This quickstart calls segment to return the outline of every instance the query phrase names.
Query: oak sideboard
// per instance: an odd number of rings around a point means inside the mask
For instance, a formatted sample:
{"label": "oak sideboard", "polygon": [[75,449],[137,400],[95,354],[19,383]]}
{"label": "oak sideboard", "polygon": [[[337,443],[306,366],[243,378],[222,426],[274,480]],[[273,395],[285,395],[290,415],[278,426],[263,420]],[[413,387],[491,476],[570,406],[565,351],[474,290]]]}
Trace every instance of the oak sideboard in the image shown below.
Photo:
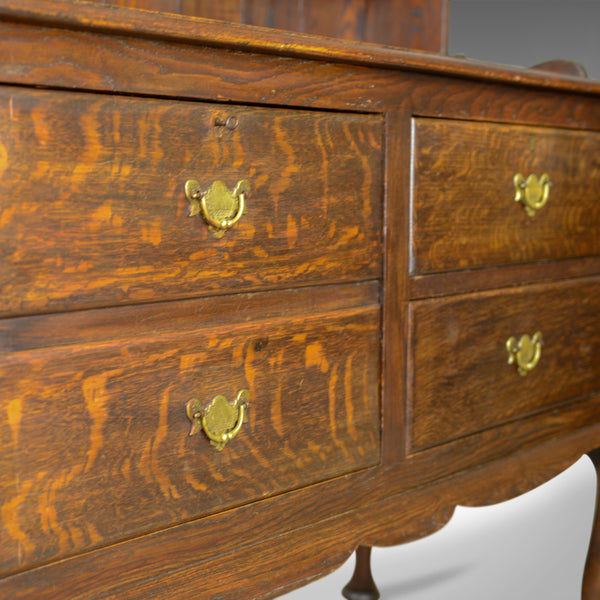
{"label": "oak sideboard", "polygon": [[[398,544],[434,532],[447,522],[457,504],[482,505],[509,499],[549,479],[600,443],[600,83],[569,73],[503,67],[430,53],[213,20],[67,0],[0,0],[0,597],[15,600],[195,600],[258,600],[276,597],[338,568],[357,548],[364,567],[370,546]],[[376,597],[360,574],[345,592],[348,598]]]}

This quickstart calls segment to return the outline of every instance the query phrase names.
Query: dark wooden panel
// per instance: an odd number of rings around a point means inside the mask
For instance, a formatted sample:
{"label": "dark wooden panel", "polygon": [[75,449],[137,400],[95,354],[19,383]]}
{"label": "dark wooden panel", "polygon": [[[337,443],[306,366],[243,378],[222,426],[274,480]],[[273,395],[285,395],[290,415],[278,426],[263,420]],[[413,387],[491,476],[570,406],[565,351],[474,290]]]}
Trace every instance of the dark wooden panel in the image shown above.
{"label": "dark wooden panel", "polygon": [[319,35],[353,41],[365,41],[400,47],[437,52],[447,52],[447,0],[326,0],[214,0],[103,0],[107,4],[221,20]]}
{"label": "dark wooden panel", "polygon": [[[376,278],[381,274],[382,184],[382,119],[377,116],[254,108],[9,89],[0,90],[0,140],[3,150],[2,204],[0,222],[0,249],[3,259],[1,314],[24,313],[195,296],[321,282],[337,282]],[[205,189],[220,179],[232,189],[240,179],[248,179],[251,189],[243,218],[219,240],[210,232],[201,217],[190,218],[183,187],[187,179],[197,179]],[[214,126],[215,119],[235,115],[240,123],[234,131]]]}
{"label": "dark wooden panel", "polygon": [[[14,353],[0,357],[0,412],[7,416],[0,427],[0,476],[2,569],[5,573],[177,523],[222,509],[376,464],[379,459],[379,383],[380,359],[378,306],[324,315],[315,315],[188,332],[146,336],[129,342],[121,340]],[[231,400],[244,387],[250,390],[249,422],[221,452],[212,447],[203,434],[189,437],[190,426],[184,405],[194,397],[206,404],[219,393]]]}
{"label": "dark wooden panel", "polygon": [[[306,7],[300,0],[244,0],[241,2],[237,1],[241,6],[240,22],[247,24],[292,31],[304,32],[307,28],[306,17],[309,16],[310,4]],[[230,0],[235,4],[236,0]]]}
{"label": "dark wooden panel", "polygon": [[367,21],[365,34],[363,41],[373,42],[382,44],[432,52],[446,53],[448,49],[448,0],[367,0]]}
{"label": "dark wooden panel", "polygon": [[244,22],[251,24],[271,26],[352,41],[370,42],[392,46],[437,52],[445,52],[447,48],[447,0],[329,0],[325,2],[318,0],[305,0],[301,3],[296,0],[281,1],[267,0],[254,0],[251,4],[262,8],[263,19],[258,18],[260,13],[255,12]]}
{"label": "dark wooden panel", "polygon": [[234,22],[238,23],[242,22],[242,5],[245,3],[240,0],[180,0],[178,8],[169,12],[176,12],[184,15],[201,17]]}
{"label": "dark wooden panel", "polygon": [[[460,438],[574,399],[580,399],[600,392],[600,374],[597,367],[600,361],[600,281],[594,279],[551,285],[526,287],[485,294],[412,302],[410,312],[410,357],[409,410],[411,449],[415,451]],[[524,334],[533,335],[537,330],[543,334],[542,356],[536,368],[525,376],[519,374],[515,366],[507,364],[508,354],[504,344],[510,336],[519,338]]]}
{"label": "dark wooden panel", "polygon": [[[600,186],[600,133],[445,120],[416,119],[414,123],[414,183],[412,201],[412,270],[414,274],[514,263],[589,256],[600,253],[598,190]],[[513,176],[518,173],[540,177],[544,172],[550,176],[551,188],[548,203],[531,218],[521,204],[514,201]]]}

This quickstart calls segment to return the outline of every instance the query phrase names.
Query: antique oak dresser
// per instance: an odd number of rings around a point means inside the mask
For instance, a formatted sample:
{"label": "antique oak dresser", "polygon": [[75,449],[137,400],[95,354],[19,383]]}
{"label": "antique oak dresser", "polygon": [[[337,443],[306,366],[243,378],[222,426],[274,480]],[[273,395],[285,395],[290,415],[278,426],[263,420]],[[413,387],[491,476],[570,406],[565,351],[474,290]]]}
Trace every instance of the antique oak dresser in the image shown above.
{"label": "antique oak dresser", "polygon": [[[358,572],[344,592],[348,598],[376,598],[368,577],[369,547],[402,543],[442,528],[457,506],[499,502],[539,485],[600,444],[600,84],[579,76],[489,65],[446,56],[440,30],[416,53],[390,45],[396,33],[343,39],[208,19],[169,9],[167,0],[139,3],[146,10],[64,0],[0,0],[0,598],[15,600],[154,600],[253,600],[273,598],[334,570],[358,548]],[[587,584],[591,599],[597,570],[593,546]],[[391,23],[388,0],[379,4],[379,21]],[[259,25],[278,24],[269,11]]]}

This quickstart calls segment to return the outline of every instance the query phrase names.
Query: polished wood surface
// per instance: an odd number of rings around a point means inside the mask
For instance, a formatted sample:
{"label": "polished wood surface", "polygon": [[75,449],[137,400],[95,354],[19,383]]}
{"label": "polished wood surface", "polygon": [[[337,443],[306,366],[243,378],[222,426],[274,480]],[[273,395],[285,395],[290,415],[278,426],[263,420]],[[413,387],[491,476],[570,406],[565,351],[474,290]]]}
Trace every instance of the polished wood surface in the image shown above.
{"label": "polished wood surface", "polygon": [[435,52],[447,52],[448,0],[328,0],[324,2],[320,0],[221,0],[217,3],[213,0],[104,0],[105,4],[228,21],[324,36],[353,41],[363,41]]}
{"label": "polished wood surface", "polygon": [[379,281],[372,281],[364,283],[313,287],[301,287],[275,292],[222,295],[175,302],[158,302],[107,309],[90,309],[83,311],[26,316],[0,320],[0,344],[3,352],[15,352],[42,348],[48,345],[55,347],[80,344],[92,339],[97,342],[132,338],[147,330],[157,335],[178,333],[183,330],[206,329],[223,325],[223,315],[227,315],[227,322],[231,327],[257,320],[265,322],[294,318],[301,314],[316,314],[337,311],[351,311],[363,307],[378,306],[380,301]]}
{"label": "polished wood surface", "polygon": [[[600,309],[600,282],[595,278],[591,280],[575,280],[566,283],[519,287],[501,291],[412,302],[410,313],[410,359],[408,409],[410,416],[410,447],[414,451],[441,444],[571,401],[577,402],[597,395],[600,391],[600,374],[596,368],[597,358],[600,354],[600,332],[598,328]],[[538,364],[526,375],[519,374],[515,365],[508,364],[508,354],[505,344],[510,337],[531,336],[538,331],[542,334],[541,357]]]}
{"label": "polished wood surface", "polygon": [[371,548],[367,546],[359,546],[356,551],[356,560],[354,573],[351,579],[342,591],[342,595],[349,600],[378,600],[380,595],[372,576],[370,565]]}
{"label": "polished wood surface", "polygon": [[[500,461],[484,462],[479,469],[464,471],[455,478],[441,478],[433,485],[399,495],[390,494],[388,489],[379,499],[360,510],[360,499],[348,492],[344,497],[328,493],[328,501],[323,503],[323,494],[331,491],[331,486],[319,486],[298,493],[312,499],[310,503],[289,494],[278,500],[262,501],[200,521],[194,521],[123,544],[110,546],[82,555],[76,559],[55,562],[40,570],[22,573],[0,580],[0,592],[16,600],[33,598],[47,600],[57,598],[57,590],[68,590],[71,600],[83,600],[94,596],[114,599],[127,598],[138,600],[162,596],[167,588],[174,598],[219,596],[226,600],[272,598],[338,568],[359,544],[388,545],[410,541],[437,530],[448,521],[457,503],[480,504],[505,500],[522,492],[525,478],[529,486],[543,483],[576,460],[583,446],[597,443],[600,428],[595,427],[586,432],[583,428],[575,435],[562,437],[559,445],[555,440],[524,449],[516,455],[506,456]],[[243,543],[239,537],[248,535],[260,537],[261,544]],[[283,525],[293,517],[295,524],[307,526],[291,530]],[[280,535],[269,536],[279,526]],[[260,517],[269,514],[269,525]],[[326,513],[330,518],[318,520]],[[205,576],[198,577],[199,568]],[[371,489],[375,482],[370,478]]]}
{"label": "polished wood surface", "polygon": [[[253,499],[264,497],[375,464],[379,455],[378,306],[325,315],[303,313],[300,317],[205,330],[195,329],[157,336],[140,329],[134,339],[109,341],[20,352],[0,359],[0,377],[8,420],[2,427],[3,445],[0,488],[4,519],[10,526],[1,530],[2,574],[165,527]],[[219,393],[232,400],[241,388],[250,390],[249,421],[222,451],[215,450],[202,435],[189,437],[190,425],[184,406],[193,397],[206,404]],[[106,505],[107,481],[110,481],[110,502]],[[23,444],[23,440],[36,438],[36,444]]]}
{"label": "polished wood surface", "polygon": [[[0,94],[3,111],[0,128],[5,156],[3,187],[4,199],[0,212],[0,250],[4,259],[0,311],[4,315],[50,311],[289,286],[310,283],[360,280],[380,277],[381,261],[378,255],[382,226],[381,119],[377,116],[199,104],[70,93],[5,89]],[[206,191],[214,181],[223,181],[232,191],[239,180],[248,180],[250,187],[244,216],[222,239],[216,239],[200,216],[191,218],[183,184],[195,178]],[[238,120],[235,129],[214,125],[233,115]]]}
{"label": "polished wood surface", "polygon": [[[434,119],[416,119],[414,125],[414,179],[412,201],[413,234],[412,249],[412,271],[416,274],[555,259],[592,256],[600,254],[600,237],[596,234],[600,223],[600,208],[596,198],[600,185],[600,134],[584,131]],[[519,173],[526,177],[548,175],[551,183],[548,201],[535,215],[529,216],[521,203],[515,202],[514,176]]]}
{"label": "polished wood surface", "polygon": [[[597,278],[600,273],[593,185],[597,172],[595,145],[600,127],[600,84],[580,78],[497,66],[370,44],[121,7],[53,0],[0,0],[0,139],[3,314],[0,323],[2,478],[0,596],[19,600],[129,600],[209,598],[259,600],[272,598],[334,570],[358,547],[403,543],[443,527],[457,504],[474,505],[503,501],[542,483],[600,444]],[[187,178],[253,181],[246,214],[218,241],[190,211],[182,187]],[[196,395],[232,397],[242,385],[251,390],[249,421],[220,453],[201,434],[190,437],[185,404]],[[522,154],[536,170],[549,160],[559,167],[549,202],[533,227],[513,199],[511,157]],[[496,199],[499,180],[477,175],[486,163],[507,181],[508,204],[522,224],[506,234],[507,213],[487,207],[499,239],[479,238],[475,220],[452,221],[452,211],[470,203],[472,177]],[[505,336],[531,334],[534,327],[545,335],[539,369],[553,368],[547,383],[535,370],[523,378],[506,361]],[[436,255],[434,267],[411,272],[411,259],[439,239],[462,239]],[[419,201],[439,223],[427,243],[414,209]],[[214,125],[232,114],[240,120],[234,129]],[[534,252],[497,242],[509,235]],[[569,195],[565,204],[554,199],[557,188]],[[549,334],[531,315],[550,322]]]}
{"label": "polished wood surface", "polygon": [[[291,33],[254,27],[237,26],[210,20],[187,19],[176,15],[125,9],[107,10],[90,3],[77,3],[73,11],[73,0],[4,0],[0,5],[0,55],[3,81],[55,85],[59,87],[116,90],[151,94],[182,95],[188,97],[213,98],[215,84],[220,88],[219,100],[228,100],[230,78],[235,81],[237,94],[242,94],[240,87],[258,66],[261,71],[279,66],[279,77],[296,64],[290,58],[297,58],[369,67],[369,107],[375,109],[380,96],[372,92],[378,80],[378,68],[452,76],[472,80],[514,84],[542,89],[569,91],[578,94],[598,94],[600,84],[596,81],[575,77],[559,78],[540,71],[496,65],[436,54],[414,52],[399,48]],[[533,111],[551,123],[568,117],[571,127],[594,118],[593,109],[575,108],[574,99],[554,94],[536,106],[527,101],[528,91],[521,87],[502,90],[506,101],[486,104],[484,96],[495,92],[467,85],[469,92],[478,95],[477,110],[500,110],[514,117]],[[273,102],[300,93],[302,81],[312,71],[303,60],[300,68],[294,68],[293,79],[287,81],[288,89],[268,85],[270,79],[251,77],[252,85],[243,90],[250,97],[262,92],[262,102]],[[88,42],[87,31],[96,33],[95,41],[102,43],[105,60],[101,63],[92,55],[76,51]],[[243,50],[246,70],[226,69],[227,64],[237,65],[239,58],[228,53],[209,51],[214,48]],[[43,26],[43,52],[35,52],[41,42],[38,31],[19,25],[29,21]],[[572,108],[567,114],[549,110],[543,106],[547,100]],[[340,85],[335,67],[330,64],[328,82]],[[396,89],[377,89],[380,94],[394,94],[396,105],[400,100]],[[444,101],[467,101],[461,96],[442,94]],[[328,100],[309,96],[301,104]],[[195,64],[204,73],[200,87]],[[352,86],[353,105],[361,100]],[[345,74],[344,85],[357,86]],[[423,87],[424,99],[432,93]],[[337,98],[328,95],[329,103]],[[355,67],[348,72],[357,75]],[[458,78],[452,85],[461,85]],[[596,104],[589,98],[590,107]],[[297,82],[289,89],[291,81]]]}

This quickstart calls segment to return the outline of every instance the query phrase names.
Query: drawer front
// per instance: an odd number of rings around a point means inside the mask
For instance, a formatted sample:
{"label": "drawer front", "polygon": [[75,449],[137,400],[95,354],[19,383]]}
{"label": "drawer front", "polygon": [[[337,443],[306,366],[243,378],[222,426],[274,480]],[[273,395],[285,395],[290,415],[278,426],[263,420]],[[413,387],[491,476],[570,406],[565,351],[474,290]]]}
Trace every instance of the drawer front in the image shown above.
{"label": "drawer front", "polygon": [[[516,290],[414,302],[410,309],[410,364],[409,403],[411,448],[417,451],[472,434],[572,400],[579,400],[600,393],[600,280],[527,287]],[[519,360],[509,364],[508,339],[514,338],[509,345],[514,348],[526,334],[531,339],[539,331],[541,335],[541,354],[537,357],[535,342],[529,355],[524,345]]]}
{"label": "drawer front", "polygon": [[[555,259],[583,257],[600,254],[600,238],[597,234],[600,223],[600,133],[569,130],[423,118],[413,122],[412,273],[416,274]],[[514,201],[517,194],[514,178],[518,173],[526,179],[533,174],[537,179],[537,191],[535,181],[519,185],[520,195],[529,199],[529,207],[522,201]],[[548,174],[549,186],[544,186],[541,177]],[[544,189],[549,191],[544,205]]]}
{"label": "drawer front", "polygon": [[[0,211],[0,250],[3,268],[0,314],[30,313],[199,296],[244,290],[272,289],[312,283],[358,281],[381,276],[382,182],[382,120],[380,116],[236,106],[4,88],[0,92],[0,156],[2,204]],[[207,202],[208,218],[221,223],[225,215],[241,218],[218,238],[201,215],[190,216],[191,209],[200,210],[200,198],[187,199],[185,182],[197,180],[199,191],[209,191],[220,181],[228,191],[223,199],[212,193]],[[249,183],[242,213],[236,187],[245,179]]]}
{"label": "drawer front", "polygon": [[[374,465],[379,462],[379,308],[364,307],[344,312],[161,337],[19,352],[0,360],[0,436],[1,570],[5,573],[147,532]],[[187,415],[186,403],[195,398],[204,409],[219,394],[232,402],[242,390],[248,390],[247,422],[243,422],[237,434],[219,450],[201,429],[191,436],[192,423]],[[205,415],[212,436],[223,405],[218,402]],[[238,425],[239,414],[234,414],[230,432]]]}

